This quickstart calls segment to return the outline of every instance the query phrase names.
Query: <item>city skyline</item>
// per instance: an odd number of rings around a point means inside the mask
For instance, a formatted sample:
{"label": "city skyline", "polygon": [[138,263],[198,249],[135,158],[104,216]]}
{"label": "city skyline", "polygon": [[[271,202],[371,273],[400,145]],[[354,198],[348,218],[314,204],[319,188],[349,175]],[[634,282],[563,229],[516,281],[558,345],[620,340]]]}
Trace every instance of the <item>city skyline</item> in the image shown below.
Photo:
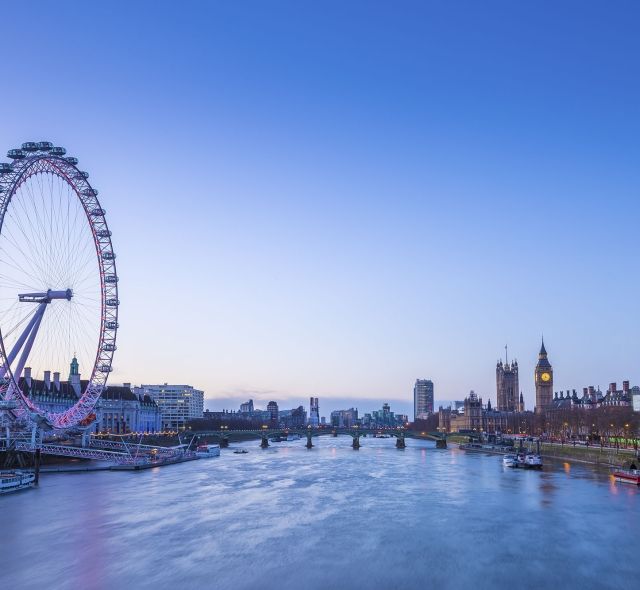
{"label": "city skyline", "polygon": [[[3,106],[10,113],[0,132],[5,150],[29,140],[49,139],[80,155],[107,206],[117,254],[122,299],[118,354],[110,382],[191,383],[215,400],[263,390],[280,400],[318,398],[409,400],[416,377],[433,379],[438,399],[459,399],[472,390],[495,400],[494,366],[506,342],[520,366],[520,383],[527,409],[535,405],[533,377],[541,332],[545,333],[557,391],[618,381],[640,382],[637,311],[630,295],[640,286],[634,253],[638,176],[638,39],[628,10],[606,10],[594,2],[554,7],[552,19],[534,7],[502,4],[499,20],[483,7],[407,4],[406,9],[328,2],[321,11],[284,4],[278,7],[202,6],[198,19],[186,21],[180,7],[154,4],[154,27],[139,41],[151,4],[127,5],[126,18],[110,7],[65,4],[8,6],[9,26],[0,40],[5,55],[20,46],[20,60],[8,61]],[[77,74],[73,84],[62,84],[55,68],[41,68],[44,44],[73,59]],[[24,44],[26,29],[40,44]]]}

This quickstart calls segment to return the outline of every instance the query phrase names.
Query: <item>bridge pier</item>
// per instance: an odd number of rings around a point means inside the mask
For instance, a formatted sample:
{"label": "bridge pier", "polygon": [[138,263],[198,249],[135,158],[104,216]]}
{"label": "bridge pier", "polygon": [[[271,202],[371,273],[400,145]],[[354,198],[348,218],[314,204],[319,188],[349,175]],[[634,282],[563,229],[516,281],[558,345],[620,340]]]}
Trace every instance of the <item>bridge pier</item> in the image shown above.
{"label": "bridge pier", "polygon": [[359,450],[360,446],[360,443],[359,436],[354,436],[352,446],[354,450]]}
{"label": "bridge pier", "polygon": [[34,484],[37,485],[39,484],[39,478],[41,458],[41,450],[42,449],[38,448],[35,450],[34,463],[34,476],[35,474]]}
{"label": "bridge pier", "polygon": [[267,436],[262,436],[261,438],[261,442],[260,447],[263,449],[265,449],[269,447],[269,443],[268,438]]}
{"label": "bridge pier", "polygon": [[446,449],[447,447],[447,443],[446,438],[441,438],[443,439],[438,439],[436,442],[436,448],[439,449]]}
{"label": "bridge pier", "polygon": [[220,439],[220,448],[228,448],[229,446],[229,439],[225,437],[225,438]]}
{"label": "bridge pier", "polygon": [[307,432],[307,437],[306,448],[309,449],[313,448],[312,437],[312,436],[311,432]]}
{"label": "bridge pier", "polygon": [[396,448],[399,449],[404,449],[406,448],[406,444],[404,436],[398,436],[396,440]]}

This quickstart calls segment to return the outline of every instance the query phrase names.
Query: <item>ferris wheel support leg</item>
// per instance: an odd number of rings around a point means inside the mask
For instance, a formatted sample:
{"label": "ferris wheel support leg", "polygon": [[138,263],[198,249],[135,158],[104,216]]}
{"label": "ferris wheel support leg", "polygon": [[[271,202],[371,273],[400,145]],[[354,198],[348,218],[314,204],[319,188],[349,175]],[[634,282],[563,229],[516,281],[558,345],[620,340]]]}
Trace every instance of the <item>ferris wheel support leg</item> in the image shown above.
{"label": "ferris wheel support leg", "polygon": [[20,378],[36,337],[46,307],[46,303],[41,303],[34,317],[36,320],[32,328],[21,355],[18,364],[14,373],[14,380],[16,385]]}
{"label": "ferris wheel support leg", "polygon": [[41,312],[39,308],[32,318],[29,323],[16,342],[13,347],[7,358],[6,365],[0,366],[0,380],[5,376],[8,367],[10,367],[21,348],[22,348],[27,337],[32,330],[35,324],[38,320],[38,317]]}

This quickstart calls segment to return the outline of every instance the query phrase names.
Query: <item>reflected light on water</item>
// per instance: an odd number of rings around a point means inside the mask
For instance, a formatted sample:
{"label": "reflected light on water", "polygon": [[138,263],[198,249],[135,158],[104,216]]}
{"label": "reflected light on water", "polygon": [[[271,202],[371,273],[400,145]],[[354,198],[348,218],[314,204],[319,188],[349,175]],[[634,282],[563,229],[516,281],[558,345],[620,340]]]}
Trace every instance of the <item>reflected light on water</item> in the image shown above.
{"label": "reflected light on water", "polygon": [[616,481],[614,476],[611,473],[609,476],[609,488],[611,493],[615,495],[619,494],[619,488]]}

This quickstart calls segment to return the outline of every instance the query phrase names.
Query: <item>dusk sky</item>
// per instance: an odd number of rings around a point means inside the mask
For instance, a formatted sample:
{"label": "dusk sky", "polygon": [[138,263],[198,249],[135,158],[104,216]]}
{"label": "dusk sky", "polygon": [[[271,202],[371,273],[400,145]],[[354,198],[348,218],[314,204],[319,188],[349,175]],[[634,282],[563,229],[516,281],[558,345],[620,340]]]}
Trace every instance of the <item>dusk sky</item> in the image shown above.
{"label": "dusk sky", "polygon": [[432,378],[438,400],[462,399],[471,389],[495,403],[495,364],[508,343],[511,357],[518,358],[527,410],[534,405],[533,371],[543,332],[557,390],[640,379],[638,232],[640,169],[640,5],[636,2],[577,2],[344,2],[16,2],[3,5],[0,150],[16,147],[25,141],[51,140],[79,158],[99,193],[113,233],[120,279],[121,321],[111,383],[188,383],[205,390],[209,408],[236,407],[242,397],[291,404],[320,396],[322,414],[351,400],[404,400],[408,411],[415,378]]}

